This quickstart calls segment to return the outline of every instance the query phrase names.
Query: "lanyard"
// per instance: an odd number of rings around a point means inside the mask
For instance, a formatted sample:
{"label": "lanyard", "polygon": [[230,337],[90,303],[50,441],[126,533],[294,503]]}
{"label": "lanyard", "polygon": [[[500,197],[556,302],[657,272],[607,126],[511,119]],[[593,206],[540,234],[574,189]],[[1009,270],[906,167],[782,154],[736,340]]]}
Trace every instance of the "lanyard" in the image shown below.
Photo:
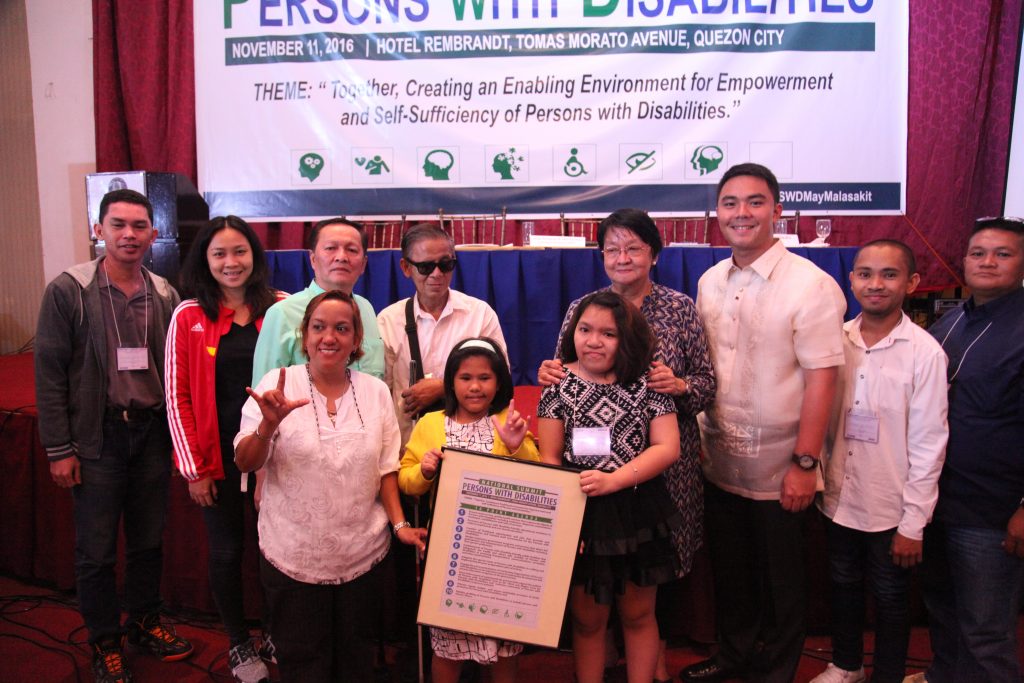
{"label": "lanyard", "polygon": [[[123,348],[122,342],[119,331],[116,314],[113,303],[111,289],[112,286],[110,281],[105,259],[103,260],[103,269],[108,291],[108,300],[110,304],[115,331],[118,341],[118,347]],[[143,348],[148,348],[148,285],[144,274],[142,278],[144,290],[144,333]],[[130,302],[126,296],[126,310]]]}
{"label": "lanyard", "polygon": [[[986,326],[971,342],[964,351],[960,358],[955,371],[949,376],[948,381],[951,384],[959,373],[968,354],[972,348],[988,330],[994,322],[990,321]],[[960,315],[950,328],[940,345],[944,348],[945,344],[953,330],[965,314],[962,310]]]}

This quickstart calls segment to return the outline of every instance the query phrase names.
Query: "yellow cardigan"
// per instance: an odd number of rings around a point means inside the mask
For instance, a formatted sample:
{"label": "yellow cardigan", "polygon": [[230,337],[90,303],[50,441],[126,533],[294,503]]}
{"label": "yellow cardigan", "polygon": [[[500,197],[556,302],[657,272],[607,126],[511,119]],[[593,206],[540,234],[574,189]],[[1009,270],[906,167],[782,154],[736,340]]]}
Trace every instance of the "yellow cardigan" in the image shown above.
{"label": "yellow cardigan", "polygon": [[[420,465],[423,455],[431,449],[438,448],[446,444],[444,425],[445,416],[443,411],[435,411],[424,415],[415,425],[405,449],[398,476],[398,484],[402,492],[411,495],[421,495],[430,490],[434,480],[425,479],[421,471]],[[510,453],[508,448],[500,438],[497,432],[492,430],[494,438],[493,455],[509,456],[528,461],[540,461],[539,451],[531,433],[527,432],[518,450],[514,453]],[[503,424],[507,418],[507,408],[496,415]]]}

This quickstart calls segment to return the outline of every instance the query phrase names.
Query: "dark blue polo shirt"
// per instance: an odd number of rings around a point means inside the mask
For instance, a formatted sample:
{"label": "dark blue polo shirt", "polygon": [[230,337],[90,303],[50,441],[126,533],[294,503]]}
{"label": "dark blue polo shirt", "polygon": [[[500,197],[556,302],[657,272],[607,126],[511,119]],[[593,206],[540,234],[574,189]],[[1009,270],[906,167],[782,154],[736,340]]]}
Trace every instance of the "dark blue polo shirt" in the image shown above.
{"label": "dark blue polo shirt", "polygon": [[940,481],[940,493],[935,518],[946,524],[1004,529],[1024,496],[1024,288],[980,306],[970,299],[959,309],[947,313],[929,330],[948,354],[949,400],[949,437],[946,460]]}

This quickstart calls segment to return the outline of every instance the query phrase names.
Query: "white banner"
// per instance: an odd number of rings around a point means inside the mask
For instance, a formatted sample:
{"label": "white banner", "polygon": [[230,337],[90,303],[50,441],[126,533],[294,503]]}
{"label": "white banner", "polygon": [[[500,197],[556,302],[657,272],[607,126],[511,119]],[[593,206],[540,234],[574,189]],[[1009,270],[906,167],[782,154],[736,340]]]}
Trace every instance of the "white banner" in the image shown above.
{"label": "white banner", "polygon": [[908,6],[904,0],[221,0],[196,0],[194,6],[199,183],[214,215],[230,213],[256,218],[450,213],[477,214],[507,210],[518,215],[603,214],[628,205],[662,213],[701,213],[714,206],[714,187],[725,168],[753,160],[771,167],[782,183],[784,209],[818,213],[879,214],[904,212],[906,182]]}

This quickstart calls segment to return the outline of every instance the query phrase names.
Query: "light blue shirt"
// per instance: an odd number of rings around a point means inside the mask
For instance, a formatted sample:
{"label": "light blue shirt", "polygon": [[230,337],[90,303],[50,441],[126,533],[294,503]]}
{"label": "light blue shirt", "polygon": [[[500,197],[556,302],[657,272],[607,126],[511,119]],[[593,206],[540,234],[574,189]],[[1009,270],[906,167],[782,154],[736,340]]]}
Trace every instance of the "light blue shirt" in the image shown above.
{"label": "light blue shirt", "polygon": [[[308,287],[271,306],[265,315],[254,352],[252,386],[256,386],[266,373],[277,368],[306,363],[307,359],[301,347],[301,333],[299,329],[307,306],[312,299],[325,291],[313,280]],[[352,363],[349,367],[382,379],[384,376],[384,350],[376,319],[376,313],[368,300],[361,296],[352,294],[359,310],[363,327],[362,358]]]}

